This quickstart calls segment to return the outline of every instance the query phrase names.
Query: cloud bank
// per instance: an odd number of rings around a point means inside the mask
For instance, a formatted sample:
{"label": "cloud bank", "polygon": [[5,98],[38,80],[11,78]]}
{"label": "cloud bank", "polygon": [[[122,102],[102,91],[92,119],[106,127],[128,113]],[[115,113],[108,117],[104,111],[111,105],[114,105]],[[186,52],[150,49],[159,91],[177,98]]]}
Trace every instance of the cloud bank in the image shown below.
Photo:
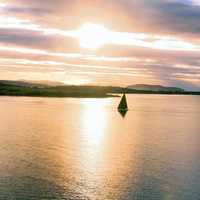
{"label": "cloud bank", "polygon": [[[0,2],[0,79],[25,79],[38,80],[49,79],[57,81],[62,81],[69,84],[84,84],[119,85],[119,80],[123,80],[121,84],[126,85],[137,83],[162,84],[182,87],[194,90],[200,89],[200,42],[199,38],[200,30],[200,1],[190,0],[142,0],[138,1],[124,0],[97,0],[93,1],[67,0],[47,0],[43,1],[35,0],[8,0]],[[113,40],[99,49],[92,51],[87,49],[81,48],[75,34],[81,25],[87,22],[91,22],[103,25],[114,34],[117,39]]]}

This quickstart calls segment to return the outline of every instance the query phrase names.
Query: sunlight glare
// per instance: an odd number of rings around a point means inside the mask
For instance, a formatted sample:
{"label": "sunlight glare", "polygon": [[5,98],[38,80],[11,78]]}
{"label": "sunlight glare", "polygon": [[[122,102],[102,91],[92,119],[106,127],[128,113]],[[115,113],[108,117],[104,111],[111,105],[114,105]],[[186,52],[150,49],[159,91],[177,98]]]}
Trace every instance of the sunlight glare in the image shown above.
{"label": "sunlight glare", "polygon": [[106,108],[111,102],[110,100],[106,99],[105,100],[99,99],[86,99],[82,102],[84,106],[84,109],[85,107],[83,114],[82,112],[83,126],[83,130],[85,130],[85,137],[90,145],[93,149],[94,150],[101,142],[105,133],[105,129],[107,124],[107,115]]}
{"label": "sunlight glare", "polygon": [[79,29],[78,33],[78,37],[79,41],[81,47],[91,49],[95,49],[99,48],[105,44],[109,41],[109,37],[110,33],[109,32],[103,25],[99,25],[91,23],[86,23]]}

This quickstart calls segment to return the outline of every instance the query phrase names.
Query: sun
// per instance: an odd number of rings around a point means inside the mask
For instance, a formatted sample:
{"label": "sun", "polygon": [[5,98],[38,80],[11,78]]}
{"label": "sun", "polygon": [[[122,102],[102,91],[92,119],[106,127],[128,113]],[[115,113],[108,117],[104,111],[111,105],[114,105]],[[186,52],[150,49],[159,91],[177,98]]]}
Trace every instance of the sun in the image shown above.
{"label": "sun", "polygon": [[102,25],[100,25],[92,23],[86,23],[82,25],[82,27],[78,30],[78,34],[77,37],[79,41],[81,47],[89,49],[97,49],[101,47],[106,44],[109,40],[109,35],[110,35],[108,30]]}

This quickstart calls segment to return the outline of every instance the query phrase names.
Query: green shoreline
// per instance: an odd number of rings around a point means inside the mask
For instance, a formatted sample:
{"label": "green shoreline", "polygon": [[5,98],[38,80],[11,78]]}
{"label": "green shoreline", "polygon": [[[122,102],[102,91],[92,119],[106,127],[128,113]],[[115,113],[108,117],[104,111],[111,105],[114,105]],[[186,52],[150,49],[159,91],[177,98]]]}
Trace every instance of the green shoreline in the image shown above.
{"label": "green shoreline", "polygon": [[4,83],[0,83],[0,96],[17,96],[38,97],[57,97],[64,98],[68,97],[79,98],[100,98],[115,97],[119,97],[119,94],[125,93],[130,94],[150,94],[171,95],[200,95],[200,92],[182,91],[156,91],[138,90],[127,88],[107,86],[40,86],[42,85],[37,86],[8,84]]}

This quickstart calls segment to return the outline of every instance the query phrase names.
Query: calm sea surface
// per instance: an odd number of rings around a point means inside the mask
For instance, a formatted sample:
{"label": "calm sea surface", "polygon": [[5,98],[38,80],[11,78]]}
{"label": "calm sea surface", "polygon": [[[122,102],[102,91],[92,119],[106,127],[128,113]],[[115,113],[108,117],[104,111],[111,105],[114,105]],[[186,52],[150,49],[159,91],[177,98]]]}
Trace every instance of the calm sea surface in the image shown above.
{"label": "calm sea surface", "polygon": [[0,200],[103,200],[200,200],[200,96],[128,95],[129,111],[124,118],[116,111],[120,98],[101,99],[45,98],[11,97],[0,97]]}

